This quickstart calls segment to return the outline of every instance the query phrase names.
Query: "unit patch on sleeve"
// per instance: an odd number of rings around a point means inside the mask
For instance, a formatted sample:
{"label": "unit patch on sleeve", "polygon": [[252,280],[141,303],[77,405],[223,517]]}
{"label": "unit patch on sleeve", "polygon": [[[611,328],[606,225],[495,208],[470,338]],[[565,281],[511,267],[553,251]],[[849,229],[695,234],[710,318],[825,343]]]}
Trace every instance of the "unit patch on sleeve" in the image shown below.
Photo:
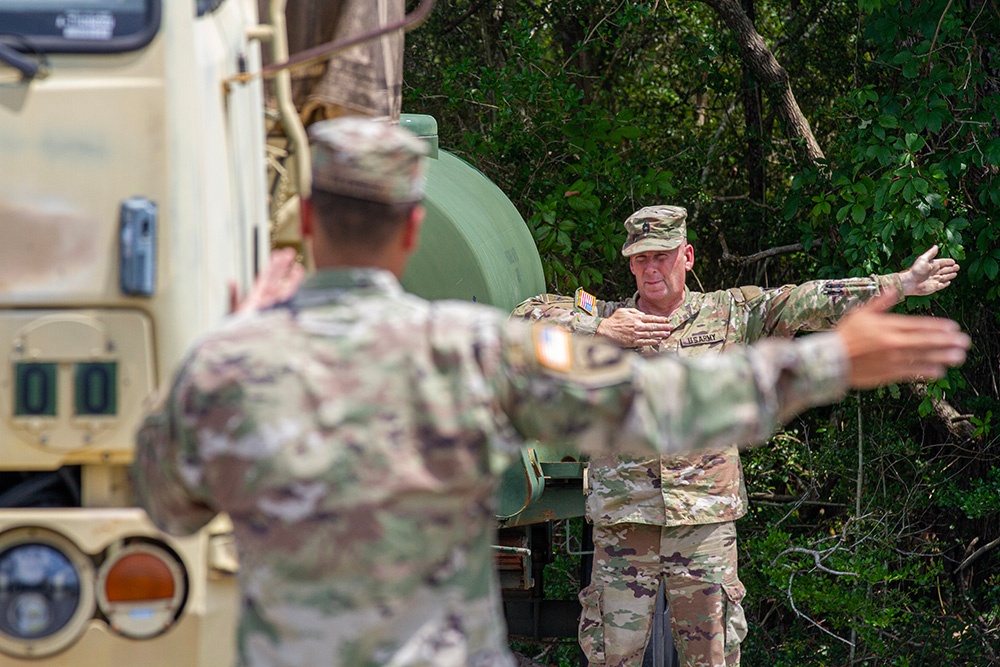
{"label": "unit patch on sleeve", "polygon": [[596,307],[596,298],[592,295],[581,288],[576,291],[576,307],[583,311],[589,315],[593,315]]}

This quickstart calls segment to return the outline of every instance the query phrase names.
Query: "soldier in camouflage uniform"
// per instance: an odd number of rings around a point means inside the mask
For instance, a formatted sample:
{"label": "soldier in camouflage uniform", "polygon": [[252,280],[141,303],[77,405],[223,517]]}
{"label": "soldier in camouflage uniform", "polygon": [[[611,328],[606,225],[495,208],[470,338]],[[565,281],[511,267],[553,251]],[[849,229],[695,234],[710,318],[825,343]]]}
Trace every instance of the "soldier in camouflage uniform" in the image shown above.
{"label": "soldier in camouflage uniform", "polygon": [[[232,518],[241,564],[242,610],[237,639],[240,664],[250,666],[511,667],[492,556],[495,475],[517,452],[521,437],[569,439],[595,455],[621,448],[638,453],[678,453],[702,445],[760,440],[793,411],[839,398],[849,386],[868,387],[920,373],[935,376],[964,359],[969,340],[949,321],[861,311],[836,332],[801,343],[782,342],[688,366],[669,358],[645,360],[601,339],[573,336],[561,328],[512,322],[497,310],[473,303],[429,302],[404,293],[397,281],[419,233],[423,143],[399,127],[344,117],[313,125],[314,193],[302,214],[316,225],[311,250],[318,269],[288,301],[254,314],[240,316],[199,342],[184,362],[162,407],[150,414],[140,432],[133,474],[138,499],[158,525],[171,533],[193,532],[222,510]],[[894,337],[870,335],[903,327]]]}
{"label": "soldier in camouflage uniform", "polygon": [[[747,498],[737,446],[733,445],[716,451],[677,456],[635,458],[610,456],[593,458],[589,470],[588,518],[593,522],[595,552],[591,585],[581,592],[580,641],[591,665],[639,667],[650,633],[653,612],[660,582],[664,580],[675,644],[684,667],[718,667],[739,665],[739,647],[747,629],[741,604],[745,590],[737,575],[736,520],[747,512]],[[694,249],[686,242],[685,209],[674,206],[650,206],[637,211],[624,222],[628,236],[622,251],[636,278],[637,294],[622,302],[605,302],[579,290],[574,298],[541,294],[516,308],[513,317],[553,322],[579,333],[602,334],[647,356],[668,354],[696,358],[772,336],[791,337],[797,332],[827,329],[855,305],[885,291],[896,300],[907,294],[930,294],[948,285],[959,269],[953,259],[935,259],[936,245],[902,273],[866,278],[818,281],[772,289],[745,287],[708,293],[690,292],[685,287],[685,274],[693,267]]]}

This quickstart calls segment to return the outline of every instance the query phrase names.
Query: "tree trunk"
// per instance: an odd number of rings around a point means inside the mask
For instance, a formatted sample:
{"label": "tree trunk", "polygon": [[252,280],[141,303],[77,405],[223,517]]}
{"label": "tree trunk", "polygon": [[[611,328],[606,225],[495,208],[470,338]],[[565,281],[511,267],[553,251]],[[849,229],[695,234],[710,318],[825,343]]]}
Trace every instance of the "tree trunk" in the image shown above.
{"label": "tree trunk", "polygon": [[738,0],[701,0],[715,10],[733,33],[743,55],[743,61],[759,82],[765,86],[779,115],[784,122],[787,130],[791,136],[802,140],[807,159],[815,165],[826,159],[796,101],[788,80],[787,72],[781,67],[746,13]]}
{"label": "tree trunk", "polygon": [[[766,204],[766,177],[763,141],[763,126],[761,110],[761,94],[753,74],[745,62],[743,68],[743,96],[746,128],[745,129],[747,146],[746,159],[746,167],[748,171],[749,193],[751,200],[760,204]],[[751,25],[755,22],[755,0],[742,0],[743,6]],[[763,223],[766,217],[766,210],[762,206],[759,210]]]}

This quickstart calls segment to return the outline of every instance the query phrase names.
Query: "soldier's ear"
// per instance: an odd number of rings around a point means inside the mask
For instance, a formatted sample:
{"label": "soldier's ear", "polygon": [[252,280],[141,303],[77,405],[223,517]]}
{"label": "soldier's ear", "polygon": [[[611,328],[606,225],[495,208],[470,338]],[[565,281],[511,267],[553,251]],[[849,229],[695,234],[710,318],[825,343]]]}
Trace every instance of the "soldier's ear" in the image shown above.
{"label": "soldier's ear", "polygon": [[418,246],[420,233],[425,215],[425,208],[421,205],[416,205],[410,210],[406,220],[402,238],[403,244],[403,248],[409,253],[415,252]]}
{"label": "soldier's ear", "polygon": [[694,265],[694,247],[690,244],[685,244],[684,256],[685,258],[684,262],[685,270],[691,270]]}

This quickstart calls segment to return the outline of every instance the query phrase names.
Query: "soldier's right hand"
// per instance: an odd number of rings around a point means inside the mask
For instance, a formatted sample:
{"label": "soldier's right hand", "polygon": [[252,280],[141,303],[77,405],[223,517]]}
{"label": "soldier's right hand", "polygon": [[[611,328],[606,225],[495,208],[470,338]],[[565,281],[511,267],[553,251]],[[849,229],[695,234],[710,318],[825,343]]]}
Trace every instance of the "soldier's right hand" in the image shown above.
{"label": "soldier's right hand", "polygon": [[942,318],[902,315],[887,312],[894,302],[890,295],[882,295],[846,315],[835,329],[845,345],[850,365],[849,383],[854,389],[867,389],[902,381],[937,379],[943,377],[948,367],[957,366],[963,363],[971,343],[970,337],[961,332],[956,322]]}
{"label": "soldier's right hand", "polygon": [[673,329],[669,322],[669,318],[645,313],[637,309],[627,308],[620,308],[609,317],[600,321],[597,330],[597,334],[606,337],[624,347],[630,348],[657,344],[668,338]]}
{"label": "soldier's right hand", "polygon": [[235,288],[231,285],[231,312],[240,313],[258,311],[288,300],[293,296],[305,277],[305,269],[298,263],[295,250],[291,248],[283,248],[272,251],[269,262],[259,274],[247,295],[242,300],[236,299]]}

